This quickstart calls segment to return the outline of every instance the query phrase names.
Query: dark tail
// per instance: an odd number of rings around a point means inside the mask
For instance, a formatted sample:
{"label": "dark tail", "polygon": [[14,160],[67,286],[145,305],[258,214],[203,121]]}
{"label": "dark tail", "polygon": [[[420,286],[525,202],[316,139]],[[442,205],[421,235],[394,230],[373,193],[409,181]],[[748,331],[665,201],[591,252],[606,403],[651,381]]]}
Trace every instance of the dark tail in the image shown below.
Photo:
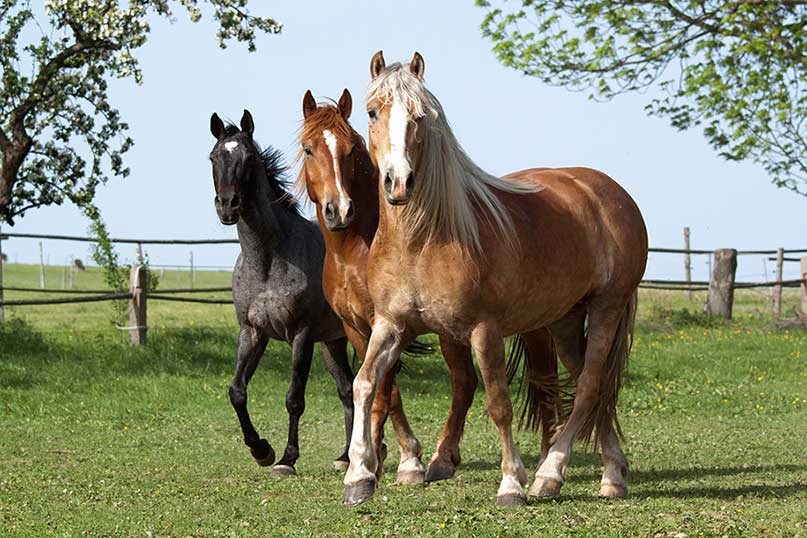
{"label": "dark tail", "polygon": [[518,377],[517,396],[521,403],[519,414],[519,428],[537,432],[542,426],[545,432],[554,433],[560,420],[569,413],[573,402],[573,392],[566,388],[572,383],[567,379],[560,380],[558,373],[558,362],[554,343],[548,331],[542,329],[525,335],[519,335],[514,338],[507,361],[507,374],[510,385]]}
{"label": "dark tail", "polygon": [[[439,348],[433,344],[423,342],[416,339],[402,352],[406,355],[411,356],[428,356],[434,354]],[[404,362],[404,357],[402,356],[398,362],[398,372],[407,371],[407,366]]]}
{"label": "dark tail", "polygon": [[[617,403],[619,393],[622,387],[624,370],[627,366],[632,344],[638,297],[638,292],[634,292],[626,307],[617,329],[605,366],[599,390],[599,396],[597,406],[582,429],[579,437],[587,443],[594,433],[594,449],[601,446],[602,439],[600,435],[605,428],[613,426],[620,439],[625,440],[617,416]],[[596,433],[593,432],[596,425]]]}
{"label": "dark tail", "polygon": [[431,355],[437,350],[437,346],[433,344],[423,342],[416,339],[403,351],[408,355],[423,356]]}

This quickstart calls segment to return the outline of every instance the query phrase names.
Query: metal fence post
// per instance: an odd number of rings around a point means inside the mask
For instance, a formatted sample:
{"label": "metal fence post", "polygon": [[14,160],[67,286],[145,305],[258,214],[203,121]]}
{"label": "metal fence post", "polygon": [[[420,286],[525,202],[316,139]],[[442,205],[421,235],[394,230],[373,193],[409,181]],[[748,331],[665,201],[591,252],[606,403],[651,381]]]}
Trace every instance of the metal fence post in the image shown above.
{"label": "metal fence post", "polygon": [[781,316],[782,306],[782,292],[784,249],[780,247],[777,249],[776,260],[776,280],[777,284],[774,291],[774,312],[777,317]]}

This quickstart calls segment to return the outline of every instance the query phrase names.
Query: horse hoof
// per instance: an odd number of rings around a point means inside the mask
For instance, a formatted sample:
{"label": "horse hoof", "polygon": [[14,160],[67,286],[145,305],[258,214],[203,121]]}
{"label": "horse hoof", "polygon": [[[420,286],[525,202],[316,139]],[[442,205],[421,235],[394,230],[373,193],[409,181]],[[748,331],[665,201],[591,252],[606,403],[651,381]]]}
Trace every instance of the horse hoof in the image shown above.
{"label": "horse hoof", "polygon": [[512,493],[513,494],[506,494],[497,496],[496,502],[496,506],[501,507],[512,507],[525,506],[527,503],[527,499],[525,495]]}
{"label": "horse hoof", "polygon": [[349,461],[341,460],[335,460],[333,463],[333,469],[338,472],[346,472],[349,467]]}
{"label": "horse hoof", "polygon": [[256,447],[252,448],[251,451],[253,457],[258,465],[264,467],[270,466],[274,463],[275,457],[275,453],[268,441],[261,439]]}
{"label": "horse hoof", "polygon": [[425,475],[425,481],[428,483],[449,479],[453,477],[455,473],[455,467],[448,463],[440,461],[435,461],[430,464]]}
{"label": "horse hoof", "polygon": [[283,464],[279,464],[274,466],[271,472],[271,476],[292,476],[296,475],[296,470],[291,466]]}
{"label": "horse hoof", "polygon": [[396,483],[400,485],[415,485],[424,484],[425,480],[425,473],[421,471],[414,471],[408,470],[406,471],[398,471],[396,478]]}
{"label": "horse hoof", "polygon": [[599,498],[610,499],[622,499],[626,498],[627,494],[627,487],[619,485],[611,484],[602,484],[599,493]]}
{"label": "horse hoof", "polygon": [[552,479],[547,479],[537,478],[533,484],[529,491],[529,496],[537,498],[552,498],[557,497],[560,493],[562,483]]}
{"label": "horse hoof", "polygon": [[369,479],[364,479],[354,484],[347,485],[345,486],[342,500],[342,504],[347,507],[355,507],[365,502],[371,498],[375,491],[377,483],[374,478],[367,478]]}

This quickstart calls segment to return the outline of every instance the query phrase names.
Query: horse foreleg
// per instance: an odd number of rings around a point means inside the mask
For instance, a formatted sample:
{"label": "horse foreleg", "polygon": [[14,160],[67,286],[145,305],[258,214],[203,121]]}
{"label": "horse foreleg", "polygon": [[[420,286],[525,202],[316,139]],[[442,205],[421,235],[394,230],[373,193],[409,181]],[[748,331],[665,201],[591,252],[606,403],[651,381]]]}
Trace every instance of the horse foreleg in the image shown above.
{"label": "horse foreleg", "polygon": [[498,431],[502,448],[502,462],[501,467],[503,477],[498,491],[496,504],[500,506],[514,506],[526,504],[527,498],[523,488],[527,483],[527,474],[514,441],[512,431],[512,422],[513,414],[506,374],[504,342],[502,335],[493,325],[484,323],[477,326],[471,334],[471,343],[476,354],[485,387],[488,411]]}
{"label": "horse foreleg", "polygon": [[478,381],[473,365],[471,350],[468,346],[460,344],[440,336],[440,347],[449,371],[452,393],[452,398],[448,417],[440,437],[436,451],[430,462],[426,475],[426,482],[432,482],[452,478],[461,460],[459,446],[463,433],[466,417],[473,400]]}
{"label": "horse foreleg", "polygon": [[321,349],[324,362],[326,367],[335,380],[339,397],[343,407],[346,437],[344,451],[333,463],[334,469],[338,471],[346,471],[348,466],[348,450],[353,424],[353,408],[352,389],[353,373],[349,363],[345,338],[338,340],[324,343]]}
{"label": "horse foreleg", "polygon": [[400,358],[402,347],[401,335],[397,332],[393,324],[378,316],[375,321],[364,362],[355,379],[353,387],[354,405],[354,425],[349,453],[350,463],[344,481],[345,486],[342,503],[347,506],[354,506],[364,502],[372,496],[377,486],[376,472],[378,461],[373,445],[371,426],[371,414],[373,402],[379,383]]}
{"label": "horse foreleg", "polygon": [[289,417],[289,425],[287,445],[282,458],[273,469],[272,473],[276,475],[291,475],[296,474],[294,466],[299,456],[298,431],[300,419],[305,409],[305,390],[310,371],[312,359],[314,342],[308,330],[304,330],[296,335],[292,343],[292,363],[291,382],[286,397],[286,407]]}
{"label": "horse foreleg", "polygon": [[243,327],[239,335],[236,367],[233,380],[229,389],[229,397],[240,423],[245,444],[249,447],[253,456],[258,464],[262,466],[269,466],[274,462],[275,454],[270,444],[259,436],[252,423],[247,408],[247,386],[255,371],[267,344],[267,340],[250,327]]}

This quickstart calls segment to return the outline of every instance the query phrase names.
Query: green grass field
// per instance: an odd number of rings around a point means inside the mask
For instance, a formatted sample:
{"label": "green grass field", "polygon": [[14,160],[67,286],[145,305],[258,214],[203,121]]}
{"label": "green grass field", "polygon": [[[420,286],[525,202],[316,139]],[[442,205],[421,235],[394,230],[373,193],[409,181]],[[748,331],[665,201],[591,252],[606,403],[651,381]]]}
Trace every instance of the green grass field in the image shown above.
{"label": "green grass field", "polygon": [[[317,358],[308,387],[297,478],[276,478],[252,462],[227,397],[237,333],[232,307],[153,302],[149,304],[149,345],[134,349],[111,322],[112,308],[108,303],[7,308],[5,324],[0,324],[0,537],[13,536],[395,536],[432,535],[455,536],[807,536],[807,331],[777,329],[769,314],[764,292],[738,293],[735,322],[720,323],[701,316],[702,293],[691,302],[676,292],[642,292],[636,341],[619,407],[631,466],[629,499],[610,503],[596,498],[601,470],[598,456],[576,450],[561,498],[510,511],[494,508],[500,453],[494,426],[484,413],[484,396],[480,388],[468,419],[461,467],[453,480],[424,487],[394,486],[397,449],[388,432],[390,452],[382,485],[372,501],[351,511],[340,507],[342,475],[331,471],[331,461],[342,451],[342,418],[334,384]],[[411,359],[400,380],[407,413],[429,457],[434,448],[448,408],[449,384],[443,361],[438,356]],[[289,348],[279,343],[271,345],[250,387],[250,407],[258,429],[280,452],[285,444],[287,420],[283,404],[290,370]],[[5,286],[39,286],[35,267],[7,265]],[[517,438],[526,465],[535,470],[539,444],[532,434],[520,433]],[[227,285],[229,274],[199,272],[197,287]],[[97,270],[77,274],[75,288],[102,287]],[[162,287],[187,287],[188,273],[166,271]],[[785,312],[792,313],[799,303],[797,292],[786,293]],[[47,281],[59,284],[61,269],[51,267]],[[7,300],[34,295],[7,291]]]}

